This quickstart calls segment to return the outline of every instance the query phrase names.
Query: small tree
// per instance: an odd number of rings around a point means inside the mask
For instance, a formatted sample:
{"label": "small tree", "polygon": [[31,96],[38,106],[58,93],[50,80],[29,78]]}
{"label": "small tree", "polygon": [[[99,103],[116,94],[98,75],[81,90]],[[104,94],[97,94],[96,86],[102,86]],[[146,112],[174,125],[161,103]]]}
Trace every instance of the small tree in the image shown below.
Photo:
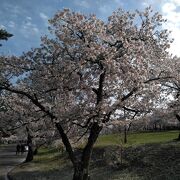
{"label": "small tree", "polygon": [[[0,29],[0,40],[9,40],[7,39],[13,36],[13,35],[9,33],[5,30],[4,29]],[[0,44],[1,47],[3,45],[1,44]]]}

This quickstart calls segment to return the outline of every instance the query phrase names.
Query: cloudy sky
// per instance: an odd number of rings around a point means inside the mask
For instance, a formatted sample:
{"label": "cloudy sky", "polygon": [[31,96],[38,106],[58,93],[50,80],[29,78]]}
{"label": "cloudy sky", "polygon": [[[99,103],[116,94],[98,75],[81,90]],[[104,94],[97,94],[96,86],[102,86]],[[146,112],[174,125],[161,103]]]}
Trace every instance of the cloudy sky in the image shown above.
{"label": "cloudy sky", "polygon": [[3,28],[14,35],[9,41],[3,43],[3,47],[0,47],[0,54],[12,55],[13,54],[17,55],[21,55],[23,51],[27,51],[34,47],[38,47],[40,43],[40,37],[48,33],[48,21],[58,10],[62,10],[64,8],[69,8],[75,11],[81,12],[87,14],[91,13],[95,13],[100,19],[106,20],[109,15],[119,7],[128,10],[143,9],[149,5],[151,5],[155,11],[159,11],[168,21],[165,26],[172,31],[171,36],[175,39],[173,44],[171,48],[171,52],[176,55],[180,55],[180,49],[179,51],[180,43],[180,0],[0,0],[0,28]]}

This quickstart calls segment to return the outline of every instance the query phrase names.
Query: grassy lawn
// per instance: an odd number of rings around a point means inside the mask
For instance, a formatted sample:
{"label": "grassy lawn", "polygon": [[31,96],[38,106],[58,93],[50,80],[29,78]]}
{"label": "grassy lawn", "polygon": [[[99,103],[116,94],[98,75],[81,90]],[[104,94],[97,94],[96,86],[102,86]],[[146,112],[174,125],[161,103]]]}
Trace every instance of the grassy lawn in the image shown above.
{"label": "grassy lawn", "polygon": [[[107,165],[100,168],[96,166],[92,171],[91,171],[93,175],[91,179],[96,180],[100,179],[105,180],[180,180],[180,142],[173,142],[157,143],[151,144],[147,144],[131,147],[126,148],[123,153],[123,164],[121,165],[117,163]],[[107,160],[107,157],[111,159],[111,164],[113,161],[117,162],[117,156],[116,154],[119,148],[113,147],[108,150],[106,158]],[[96,172],[93,174],[94,170]]]}
{"label": "grassy lawn", "polygon": [[[127,147],[130,146],[138,145],[150,143],[158,143],[167,142],[177,138],[179,133],[179,131],[167,131],[163,132],[154,132],[130,133],[127,136],[128,141],[126,145],[123,145]],[[123,144],[123,135],[121,134],[110,134],[112,135],[108,135],[100,136],[97,141],[95,145],[97,147],[113,145],[119,145]]]}
{"label": "grassy lawn", "polygon": [[13,177],[13,180],[41,180],[41,179],[45,180],[50,178],[53,180],[60,176],[69,176],[71,169],[71,165],[69,161],[68,157],[66,153],[63,154],[58,151],[57,149],[51,148],[41,148],[38,153],[38,155],[34,156],[34,160],[32,162],[28,163],[24,163],[20,165],[11,172],[10,176]]}
{"label": "grassy lawn", "polygon": [[[96,144],[93,152],[91,166],[90,168],[91,180],[147,180],[162,180],[180,180],[180,142],[172,140],[178,137],[178,131],[166,131],[168,132],[144,133],[134,133],[128,135],[128,142],[126,146],[123,150],[122,159],[122,165],[120,162],[120,151],[121,137],[116,134],[100,136]],[[63,154],[52,148],[41,148],[39,152],[35,157],[32,162],[23,164],[12,171],[11,175],[14,180],[52,180],[56,179],[67,180],[72,180],[72,167],[67,155],[65,151]]]}

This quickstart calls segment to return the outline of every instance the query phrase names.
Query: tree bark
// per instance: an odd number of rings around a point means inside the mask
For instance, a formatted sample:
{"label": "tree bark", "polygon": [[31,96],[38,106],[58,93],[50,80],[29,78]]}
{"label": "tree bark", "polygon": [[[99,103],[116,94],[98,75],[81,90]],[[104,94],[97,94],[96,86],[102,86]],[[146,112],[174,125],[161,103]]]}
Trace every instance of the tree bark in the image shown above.
{"label": "tree bark", "polygon": [[90,134],[88,140],[88,141],[83,151],[81,161],[76,164],[75,163],[74,169],[74,173],[73,180],[88,180],[90,179],[89,170],[90,161],[92,153],[94,143],[95,143],[97,139],[102,128],[102,127],[99,126],[97,122],[94,122],[90,130]]}
{"label": "tree bark", "polygon": [[28,147],[28,152],[25,162],[29,162],[33,160],[34,154],[32,149],[32,145],[29,144]]}
{"label": "tree bark", "polygon": [[127,128],[125,124],[124,129],[124,142],[126,145],[127,141]]}
{"label": "tree bark", "polygon": [[32,143],[32,136],[30,134],[29,129],[27,126],[26,128],[28,135],[27,140],[28,152],[25,162],[29,162],[33,160],[34,152],[33,154]]}
{"label": "tree bark", "polygon": [[176,140],[180,141],[180,133],[179,131],[178,139]]}
{"label": "tree bark", "polygon": [[86,145],[82,153],[81,159],[77,159],[77,158],[74,153],[72,147],[66,134],[65,134],[63,129],[59,123],[56,123],[56,126],[61,136],[63,143],[65,146],[71,160],[73,164],[74,170],[73,180],[89,180],[90,176],[89,175],[89,166],[92,152],[93,146],[97,139],[102,128],[101,125],[100,127],[96,121],[95,123],[93,123],[90,129],[90,133],[87,144]]}
{"label": "tree bark", "polygon": [[78,164],[74,167],[74,171],[73,180],[90,180],[90,177],[88,173],[86,173],[86,172],[82,165],[81,164],[80,162],[79,164]]}
{"label": "tree bark", "polygon": [[83,180],[83,169],[81,164],[80,163],[80,162],[74,166],[74,171],[73,180]]}
{"label": "tree bark", "polygon": [[[88,140],[88,141],[84,149],[83,150],[82,157],[80,161],[76,164],[74,164],[74,173],[73,180],[88,180],[90,179],[89,172],[89,168],[91,156],[92,154],[93,146],[97,139],[102,128],[103,127],[99,126],[97,122],[93,122],[90,129],[90,134]],[[98,89],[92,89],[96,94],[97,98],[96,101],[96,105],[97,105],[102,101],[103,95],[103,85],[105,78],[105,74],[106,72],[102,64],[100,63],[98,64],[101,70],[104,70],[102,74],[100,76],[99,81],[99,85]]]}
{"label": "tree bark", "polygon": [[67,135],[66,134],[63,129],[61,125],[59,124],[61,123],[55,123],[55,125],[57,129],[58,130],[60,135],[61,135],[62,141],[65,147],[67,152],[68,152],[70,159],[73,165],[75,165],[76,161],[77,161],[75,156],[71,145]]}
{"label": "tree bark", "polygon": [[33,152],[34,155],[37,155],[38,151],[38,147],[36,147]]}

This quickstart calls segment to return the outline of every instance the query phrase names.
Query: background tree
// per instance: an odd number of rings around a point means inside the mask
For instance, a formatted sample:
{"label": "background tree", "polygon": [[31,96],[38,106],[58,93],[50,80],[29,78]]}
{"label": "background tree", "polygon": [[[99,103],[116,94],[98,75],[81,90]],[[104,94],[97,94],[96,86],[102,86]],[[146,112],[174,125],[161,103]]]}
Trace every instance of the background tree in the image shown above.
{"label": "background tree", "polygon": [[[9,40],[7,39],[13,36],[13,35],[9,33],[5,30],[4,29],[0,29],[0,40]],[[3,45],[1,44],[0,44],[1,47]]]}
{"label": "background tree", "polygon": [[[171,77],[171,78],[164,81],[162,83],[163,90],[166,95],[168,95],[169,99],[167,105],[168,103],[168,106],[169,114],[173,114],[175,118],[179,121],[180,119],[179,113],[180,107],[180,87],[180,62],[179,58],[175,56],[176,57],[169,57],[166,61],[165,65],[167,70],[168,70],[167,72]],[[178,138],[179,140],[180,138],[180,133]]]}
{"label": "background tree", "polygon": [[[32,103],[27,99],[22,96],[21,97],[17,94],[6,93],[1,95],[1,99],[3,100],[4,104],[4,108],[5,110],[0,112],[0,116],[1,120],[0,126],[3,131],[10,135],[16,136],[17,141],[22,141],[22,143],[27,143],[28,147],[28,154],[26,160],[26,162],[33,160],[33,156],[40,146],[45,144],[49,144],[50,141],[53,141],[55,130],[54,126],[49,121],[46,116],[37,110],[33,103]],[[24,138],[22,140],[22,137],[26,137]]]}

